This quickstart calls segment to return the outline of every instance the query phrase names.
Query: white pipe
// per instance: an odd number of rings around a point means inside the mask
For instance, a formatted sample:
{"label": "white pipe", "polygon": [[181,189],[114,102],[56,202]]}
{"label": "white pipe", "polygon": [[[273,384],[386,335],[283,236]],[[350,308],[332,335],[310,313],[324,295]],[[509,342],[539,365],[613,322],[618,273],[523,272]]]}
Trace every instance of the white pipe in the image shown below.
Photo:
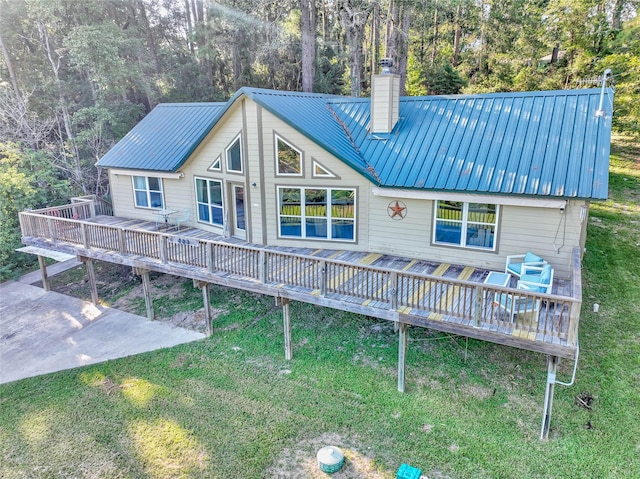
{"label": "white pipe", "polygon": [[576,376],[576,372],[578,363],[579,353],[579,341],[577,338],[576,343],[576,356],[575,358],[573,371],[571,381],[568,383],[561,382],[559,381],[555,381],[555,383],[560,385],[567,386],[571,386],[574,384]]}
{"label": "white pipe", "polygon": [[607,77],[611,75],[612,74],[612,70],[610,69],[606,69],[603,74],[601,92],[599,106],[597,111],[596,112],[596,116],[604,116],[605,113],[603,109],[603,105],[604,99],[605,89],[607,81]]}

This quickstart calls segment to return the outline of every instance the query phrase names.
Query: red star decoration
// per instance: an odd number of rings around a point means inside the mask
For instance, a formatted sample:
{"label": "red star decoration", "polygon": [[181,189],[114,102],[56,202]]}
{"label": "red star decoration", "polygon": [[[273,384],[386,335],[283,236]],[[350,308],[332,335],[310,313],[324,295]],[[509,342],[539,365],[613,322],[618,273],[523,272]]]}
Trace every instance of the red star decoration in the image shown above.
{"label": "red star decoration", "polygon": [[395,205],[391,206],[393,205],[388,206],[389,213],[391,218],[394,219],[398,215],[401,219],[404,218],[405,214],[406,207],[400,205],[399,201],[395,201]]}

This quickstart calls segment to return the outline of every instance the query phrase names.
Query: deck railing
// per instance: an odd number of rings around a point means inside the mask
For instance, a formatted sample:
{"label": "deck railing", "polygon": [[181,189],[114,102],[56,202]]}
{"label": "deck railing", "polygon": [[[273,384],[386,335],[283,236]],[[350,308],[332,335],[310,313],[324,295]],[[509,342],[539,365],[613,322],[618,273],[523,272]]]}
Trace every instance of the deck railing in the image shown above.
{"label": "deck railing", "polygon": [[[86,221],[92,217],[92,209],[88,199],[64,206],[19,213],[23,237],[66,243],[86,249],[97,249],[182,268],[198,268],[212,274],[225,274],[259,283],[294,289],[313,295],[355,302],[367,306],[418,316],[434,321],[447,321],[509,334],[532,340],[575,346],[581,301],[580,252],[574,252],[573,297],[537,293],[430,275],[394,270],[248,245],[238,245],[158,232],[104,225]],[[529,313],[518,314],[516,322],[499,304],[499,299],[534,304]]]}

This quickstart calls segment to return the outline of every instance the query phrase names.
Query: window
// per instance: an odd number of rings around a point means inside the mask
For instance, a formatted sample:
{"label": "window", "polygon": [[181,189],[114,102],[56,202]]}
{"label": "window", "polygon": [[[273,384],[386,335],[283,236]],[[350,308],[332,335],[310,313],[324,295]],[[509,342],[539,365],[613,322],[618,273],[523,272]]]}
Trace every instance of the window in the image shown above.
{"label": "window", "polygon": [[335,178],[336,176],[330,171],[315,160],[313,162],[313,172],[312,176],[314,177],[327,178]]}
{"label": "window", "polygon": [[276,135],[276,147],[277,169],[277,175],[287,175],[302,176],[302,153],[284,140]]}
{"label": "window", "polygon": [[229,171],[242,173],[242,158],[241,141],[241,137],[242,136],[238,135],[231,145],[226,149],[227,165],[227,170]]}
{"label": "window", "polygon": [[223,209],[222,182],[218,180],[196,178],[196,195],[197,203],[198,221],[215,225],[223,226]]}
{"label": "window", "polygon": [[478,248],[494,250],[497,227],[498,206],[494,204],[472,203],[453,201],[446,201],[438,200],[436,204],[434,243],[452,245],[471,248]]}
{"label": "window", "polygon": [[279,187],[279,228],[280,236],[285,237],[355,241],[355,189],[302,188]]}
{"label": "window", "polygon": [[211,171],[220,171],[221,169],[221,159],[219,155],[209,167],[208,170]]}
{"label": "window", "polygon": [[164,206],[162,186],[162,181],[160,178],[140,176],[133,176],[134,199],[136,207],[162,209]]}

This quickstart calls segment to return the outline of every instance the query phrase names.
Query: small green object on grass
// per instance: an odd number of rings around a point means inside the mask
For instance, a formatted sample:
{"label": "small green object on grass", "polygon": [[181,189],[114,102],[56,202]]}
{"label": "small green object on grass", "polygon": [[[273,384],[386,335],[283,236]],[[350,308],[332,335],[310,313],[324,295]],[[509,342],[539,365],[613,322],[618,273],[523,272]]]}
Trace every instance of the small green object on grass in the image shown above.
{"label": "small green object on grass", "polygon": [[334,446],[325,446],[318,451],[317,456],[318,466],[320,470],[326,473],[334,473],[341,469],[344,463],[344,455],[340,449]]}
{"label": "small green object on grass", "polygon": [[420,479],[422,472],[421,470],[411,466],[403,463],[399,468],[397,472],[396,479]]}

